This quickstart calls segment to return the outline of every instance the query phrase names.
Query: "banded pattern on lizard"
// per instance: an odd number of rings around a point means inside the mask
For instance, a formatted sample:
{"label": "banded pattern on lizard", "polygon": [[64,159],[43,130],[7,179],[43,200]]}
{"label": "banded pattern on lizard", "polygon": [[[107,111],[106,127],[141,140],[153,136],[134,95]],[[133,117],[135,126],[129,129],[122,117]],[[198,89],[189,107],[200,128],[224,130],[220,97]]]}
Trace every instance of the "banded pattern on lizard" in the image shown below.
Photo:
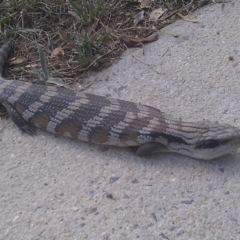
{"label": "banded pattern on lizard", "polygon": [[[135,147],[137,155],[146,155],[158,152],[173,152],[200,159],[210,160],[231,152],[240,146],[240,130],[230,125],[204,121],[195,123],[185,122],[181,120],[170,117],[158,109],[148,106],[127,101],[104,97],[88,93],[75,91],[67,88],[52,86],[42,85],[14,80],[6,80],[0,76],[0,101],[7,111],[13,121],[22,131],[30,134],[34,134],[36,128],[40,128],[49,132],[79,140],[100,144],[117,146],[122,147]],[[0,48],[0,73],[2,73],[2,66],[12,50],[13,44],[11,39]]]}

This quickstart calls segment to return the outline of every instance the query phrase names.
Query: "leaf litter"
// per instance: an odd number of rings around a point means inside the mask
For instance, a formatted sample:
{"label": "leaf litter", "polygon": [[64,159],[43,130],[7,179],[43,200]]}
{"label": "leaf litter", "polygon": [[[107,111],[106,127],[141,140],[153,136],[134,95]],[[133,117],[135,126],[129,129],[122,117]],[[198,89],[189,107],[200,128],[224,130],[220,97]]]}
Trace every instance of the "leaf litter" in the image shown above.
{"label": "leaf litter", "polygon": [[[62,84],[58,79],[62,79],[64,83],[70,84],[75,82],[84,83],[84,77],[88,71],[100,70],[111,65],[115,60],[120,58],[121,54],[128,48],[133,47],[143,47],[144,43],[155,41],[158,39],[157,31],[170,24],[180,18],[186,21],[194,22],[198,20],[193,19],[187,15],[201,6],[213,1],[210,0],[94,0],[53,0],[21,0],[17,1],[11,0],[3,0],[0,6],[0,44],[3,44],[9,37],[13,37],[15,44],[15,60],[11,63],[13,66],[7,70],[5,74],[8,78],[21,79],[26,81],[30,81],[36,77],[41,71],[41,65],[44,69],[41,75],[44,79],[49,78],[51,82]],[[46,55],[47,62],[41,56],[41,50]],[[35,69],[31,72],[31,67]]]}

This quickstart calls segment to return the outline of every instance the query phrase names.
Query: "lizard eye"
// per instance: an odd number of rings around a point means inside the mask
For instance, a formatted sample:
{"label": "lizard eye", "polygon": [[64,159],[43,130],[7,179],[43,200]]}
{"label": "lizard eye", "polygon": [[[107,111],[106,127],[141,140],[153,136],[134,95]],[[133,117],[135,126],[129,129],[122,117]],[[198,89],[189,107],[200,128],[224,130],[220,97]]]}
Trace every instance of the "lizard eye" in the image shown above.
{"label": "lizard eye", "polygon": [[210,148],[214,148],[220,145],[220,142],[217,140],[205,140],[203,141],[202,141],[198,143],[197,142],[196,148],[201,149]]}

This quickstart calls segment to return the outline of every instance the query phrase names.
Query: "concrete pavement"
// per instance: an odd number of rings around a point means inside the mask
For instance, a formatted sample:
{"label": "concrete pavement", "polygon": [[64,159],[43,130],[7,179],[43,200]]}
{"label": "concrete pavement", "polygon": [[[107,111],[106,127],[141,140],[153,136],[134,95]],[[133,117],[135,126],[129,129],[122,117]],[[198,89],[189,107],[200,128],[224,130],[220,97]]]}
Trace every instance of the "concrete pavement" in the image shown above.
{"label": "concrete pavement", "polygon": [[[0,139],[0,239],[105,239],[161,239],[165,240],[240,239],[240,154],[235,153],[210,162],[200,161],[174,154],[160,154],[144,158],[136,157],[129,149],[110,148],[74,141],[49,134],[41,131],[34,137],[23,135],[11,121],[1,120]],[[239,82],[240,68],[240,37],[239,33],[240,19],[240,3],[235,0],[235,5],[227,3],[222,11],[221,4],[212,4],[204,7],[188,17],[197,18],[198,24],[180,20],[160,31],[158,41],[145,46],[145,55],[142,54],[142,49],[131,49],[124,54],[119,62],[103,72],[90,75],[89,81],[95,80],[87,92],[148,104],[182,119],[196,121],[207,119],[231,124],[240,127],[239,100],[240,86]]]}

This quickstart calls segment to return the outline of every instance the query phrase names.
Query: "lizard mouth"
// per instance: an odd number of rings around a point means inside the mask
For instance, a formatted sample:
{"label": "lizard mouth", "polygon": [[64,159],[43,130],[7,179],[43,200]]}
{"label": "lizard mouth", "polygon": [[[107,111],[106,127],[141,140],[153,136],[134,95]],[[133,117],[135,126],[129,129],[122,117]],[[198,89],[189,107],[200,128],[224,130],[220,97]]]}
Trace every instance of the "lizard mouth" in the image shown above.
{"label": "lizard mouth", "polygon": [[211,160],[222,156],[235,151],[236,149],[240,147],[240,139],[231,139],[227,140],[215,140],[205,143],[200,147],[202,148],[196,148],[196,153],[197,157],[195,158],[199,158],[199,157],[206,160]]}

